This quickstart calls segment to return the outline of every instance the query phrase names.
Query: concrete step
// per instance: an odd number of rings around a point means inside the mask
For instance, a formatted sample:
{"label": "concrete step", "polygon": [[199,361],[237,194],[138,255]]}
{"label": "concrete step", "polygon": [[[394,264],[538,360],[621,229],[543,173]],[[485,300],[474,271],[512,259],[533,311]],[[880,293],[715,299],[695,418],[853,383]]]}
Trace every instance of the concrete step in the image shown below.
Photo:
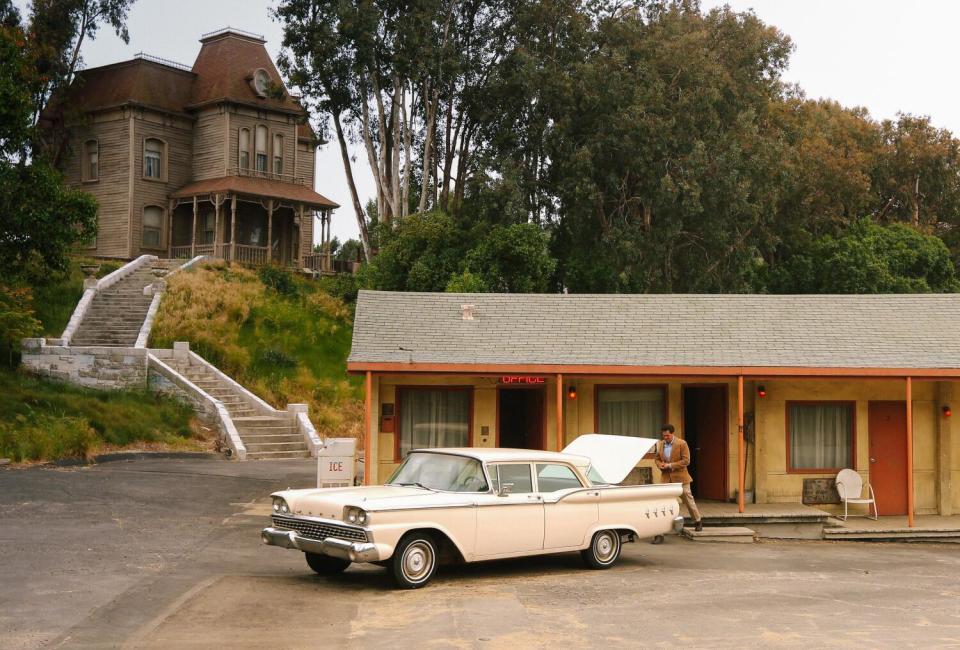
{"label": "concrete step", "polygon": [[960,528],[954,527],[922,528],[896,527],[886,527],[879,525],[875,528],[865,526],[859,527],[855,525],[847,527],[828,527],[823,529],[823,539],[838,541],[885,541],[934,542],[951,542],[960,543]]}
{"label": "concrete step", "polygon": [[272,442],[268,443],[260,442],[248,441],[241,436],[243,442],[247,449],[248,453],[253,452],[259,453],[264,452],[293,452],[302,453],[308,451],[304,441],[290,442]]}
{"label": "concrete step", "polygon": [[262,460],[285,459],[306,458],[310,458],[310,452],[306,449],[302,451],[275,451],[253,452],[248,452],[247,456],[247,460]]}
{"label": "concrete step", "polygon": [[702,531],[698,532],[693,529],[685,527],[683,530],[683,535],[694,541],[709,542],[742,543],[752,543],[756,541],[757,534],[750,528],[734,526],[712,527],[705,526]]}
{"label": "concrete step", "polygon": [[277,434],[256,434],[243,431],[241,436],[244,443],[255,443],[259,444],[268,443],[293,443],[305,445],[304,437],[299,433]]}
{"label": "concrete step", "polygon": [[292,425],[292,420],[282,417],[261,415],[255,416],[239,417],[233,418],[235,426],[240,427],[264,427],[285,426]]}

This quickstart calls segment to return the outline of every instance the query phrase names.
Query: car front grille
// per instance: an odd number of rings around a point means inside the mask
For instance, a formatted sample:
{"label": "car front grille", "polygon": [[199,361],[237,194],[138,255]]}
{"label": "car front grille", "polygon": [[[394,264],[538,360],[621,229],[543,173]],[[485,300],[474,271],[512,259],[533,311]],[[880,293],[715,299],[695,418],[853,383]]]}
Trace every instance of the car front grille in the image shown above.
{"label": "car front grille", "polygon": [[272,520],[276,528],[295,531],[304,537],[317,540],[322,540],[328,538],[334,538],[351,541],[367,542],[366,533],[361,529],[349,526],[318,521],[277,515],[273,515]]}

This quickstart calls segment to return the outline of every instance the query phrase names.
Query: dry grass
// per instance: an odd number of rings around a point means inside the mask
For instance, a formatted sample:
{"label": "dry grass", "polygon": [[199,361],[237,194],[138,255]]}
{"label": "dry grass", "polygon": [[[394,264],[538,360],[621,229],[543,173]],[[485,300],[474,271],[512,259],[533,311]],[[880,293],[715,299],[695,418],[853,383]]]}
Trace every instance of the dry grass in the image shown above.
{"label": "dry grass", "polygon": [[[153,329],[151,347],[170,347],[174,341],[189,341],[192,349],[272,405],[283,409],[289,402],[309,404],[311,419],[322,436],[360,436],[363,414],[359,380],[348,378],[345,370],[352,328],[352,312],[344,302],[323,292],[314,281],[292,276],[282,278],[283,293],[264,284],[256,271],[220,263],[206,265],[171,277]],[[281,271],[273,269],[269,272],[274,280]]]}

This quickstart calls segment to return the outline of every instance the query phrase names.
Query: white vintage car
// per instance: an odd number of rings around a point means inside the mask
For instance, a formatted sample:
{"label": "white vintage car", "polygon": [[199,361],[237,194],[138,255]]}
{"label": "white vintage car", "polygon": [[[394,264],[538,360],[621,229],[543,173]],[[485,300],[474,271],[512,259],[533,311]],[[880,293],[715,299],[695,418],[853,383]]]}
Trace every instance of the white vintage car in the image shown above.
{"label": "white vintage car", "polygon": [[590,434],[579,437],[562,452],[494,448],[456,448],[413,450],[384,486],[289,490],[273,493],[272,526],[261,530],[263,543],[303,551],[311,570],[328,575],[342,572],[352,563],[372,562],[389,568],[399,587],[416,589],[428,583],[441,560],[471,562],[541,554],[580,551],[589,568],[608,569],[618,560],[622,542],[654,537],[683,527],[677,499],[681,492],[681,484],[617,486],[656,441],[648,439]]}

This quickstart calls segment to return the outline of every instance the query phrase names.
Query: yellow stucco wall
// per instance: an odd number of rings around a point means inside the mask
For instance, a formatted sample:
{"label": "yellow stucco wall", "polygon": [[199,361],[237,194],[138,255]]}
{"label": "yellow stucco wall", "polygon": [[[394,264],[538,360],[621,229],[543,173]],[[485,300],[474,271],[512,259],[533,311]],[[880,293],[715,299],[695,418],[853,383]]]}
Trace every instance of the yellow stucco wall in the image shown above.
{"label": "yellow stucco wall", "polygon": [[[765,380],[744,382],[744,410],[755,417],[755,443],[748,447],[745,485],[747,490],[755,490],[757,503],[800,502],[804,478],[833,478],[833,474],[788,473],[786,462],[786,402],[797,400],[856,401],[856,469],[869,482],[868,405],[870,400],[904,400],[905,388],[903,380]],[[915,505],[917,514],[937,513],[940,490],[946,490],[942,501],[955,512],[960,512],[960,444],[949,435],[949,420],[945,437],[941,412],[943,383],[916,381],[914,385],[914,463]],[[612,384],[656,385],[667,386],[667,418],[682,436],[682,387],[686,384],[725,384],[728,392],[727,439],[727,495],[733,499],[737,488],[738,451],[737,440],[737,383],[735,379],[723,380],[696,378],[568,378],[563,380],[564,394],[569,386],[576,387],[577,397],[572,400],[564,396],[564,445],[581,434],[595,431],[594,396],[597,385]],[[472,432],[474,446],[497,446],[497,399],[498,377],[391,375],[374,378],[375,390],[372,426],[378,434],[373,463],[378,467],[377,480],[385,481],[398,464],[394,450],[396,433],[379,433],[381,404],[396,403],[396,386],[416,385],[473,386],[473,409]],[[544,388],[546,419],[546,449],[556,449],[556,385],[554,377],[549,377]],[[656,481],[659,474],[652,461],[646,459],[640,465],[651,467]],[[757,398],[757,386],[763,384],[767,397]],[[948,441],[942,455],[937,440]],[[940,466],[944,462],[951,466],[938,473]],[[649,436],[657,437],[659,432],[651,431]],[[943,488],[938,482],[947,476]]]}

